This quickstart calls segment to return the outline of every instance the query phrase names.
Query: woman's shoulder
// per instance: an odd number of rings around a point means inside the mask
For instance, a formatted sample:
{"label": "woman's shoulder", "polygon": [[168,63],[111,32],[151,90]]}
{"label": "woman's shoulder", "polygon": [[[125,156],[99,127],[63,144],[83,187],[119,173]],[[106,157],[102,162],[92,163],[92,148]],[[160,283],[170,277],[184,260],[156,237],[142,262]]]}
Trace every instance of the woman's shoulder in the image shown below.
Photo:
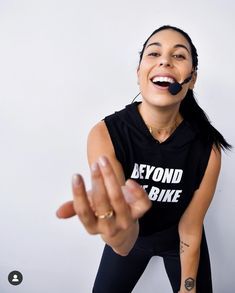
{"label": "woman's shoulder", "polygon": [[129,113],[133,111],[134,106],[135,105],[131,104],[130,105],[126,105],[124,108],[106,116],[100,121],[93,126],[90,130],[88,136],[88,145],[96,145],[97,147],[97,144],[102,145],[102,148],[106,149],[107,148],[113,148],[112,143],[110,135],[113,133],[112,129],[116,127],[120,128],[121,130],[122,126],[121,120],[122,121],[123,121],[128,117]]}
{"label": "woman's shoulder", "polygon": [[138,103],[136,102],[134,103],[128,104],[122,108],[108,115],[104,118],[104,122],[105,121],[112,119],[111,120],[119,119],[124,120],[129,117],[136,113],[137,111],[137,107]]}
{"label": "woman's shoulder", "polygon": [[88,141],[91,140],[97,141],[97,139],[102,139],[106,140],[108,136],[108,133],[106,125],[104,121],[105,120],[101,120],[93,126],[90,130],[88,134]]}

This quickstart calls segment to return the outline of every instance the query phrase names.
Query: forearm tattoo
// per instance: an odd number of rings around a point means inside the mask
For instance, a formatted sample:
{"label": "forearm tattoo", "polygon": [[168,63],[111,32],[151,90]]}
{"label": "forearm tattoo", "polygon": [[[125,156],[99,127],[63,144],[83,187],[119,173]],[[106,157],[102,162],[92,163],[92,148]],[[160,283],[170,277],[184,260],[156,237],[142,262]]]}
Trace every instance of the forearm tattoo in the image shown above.
{"label": "forearm tattoo", "polygon": [[188,244],[182,241],[180,241],[180,254],[184,252],[185,247],[190,247]]}
{"label": "forearm tattoo", "polygon": [[195,286],[195,280],[194,279],[190,277],[191,278],[187,278],[185,281],[185,288],[187,291],[191,291]]}

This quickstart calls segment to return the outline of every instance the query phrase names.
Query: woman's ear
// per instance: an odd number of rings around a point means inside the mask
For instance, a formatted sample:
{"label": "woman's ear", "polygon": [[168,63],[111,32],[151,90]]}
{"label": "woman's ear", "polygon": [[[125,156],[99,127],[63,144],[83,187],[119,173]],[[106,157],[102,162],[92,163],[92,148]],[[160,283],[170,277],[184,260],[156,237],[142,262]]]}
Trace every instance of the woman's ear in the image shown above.
{"label": "woman's ear", "polygon": [[139,79],[139,65],[137,68],[136,74],[137,72],[137,84],[139,85],[140,84]]}
{"label": "woman's ear", "polygon": [[192,78],[189,85],[189,89],[193,90],[195,83],[197,79],[197,71],[193,71],[192,76]]}

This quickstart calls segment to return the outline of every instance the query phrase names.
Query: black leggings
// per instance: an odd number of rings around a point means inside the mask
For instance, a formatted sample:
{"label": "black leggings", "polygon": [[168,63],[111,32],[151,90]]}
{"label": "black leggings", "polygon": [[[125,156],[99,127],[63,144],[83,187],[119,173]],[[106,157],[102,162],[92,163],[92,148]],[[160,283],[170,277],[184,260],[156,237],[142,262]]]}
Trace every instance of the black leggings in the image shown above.
{"label": "black leggings", "polygon": [[[163,257],[164,265],[174,293],[176,293],[180,290],[181,272],[179,250],[179,241],[177,229],[173,227],[173,233],[169,230],[146,237],[139,237],[130,253],[126,256],[121,256],[117,254],[107,245],[105,246],[93,289],[92,293],[130,293],[133,289],[141,276],[150,260],[154,256],[159,256]],[[204,230],[201,243],[200,259],[196,283],[197,293],[212,293],[212,287],[210,263],[208,249]]]}

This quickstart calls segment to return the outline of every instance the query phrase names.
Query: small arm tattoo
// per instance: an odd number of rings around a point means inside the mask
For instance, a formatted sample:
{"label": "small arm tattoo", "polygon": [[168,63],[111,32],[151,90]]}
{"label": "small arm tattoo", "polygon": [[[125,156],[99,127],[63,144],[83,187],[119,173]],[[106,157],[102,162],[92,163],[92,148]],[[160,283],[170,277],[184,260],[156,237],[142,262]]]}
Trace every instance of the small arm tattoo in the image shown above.
{"label": "small arm tattoo", "polygon": [[195,280],[194,279],[190,277],[191,278],[187,278],[185,281],[185,288],[187,291],[191,291],[195,286]]}
{"label": "small arm tattoo", "polygon": [[182,241],[180,241],[180,254],[184,252],[184,247],[189,247],[191,246],[186,243]]}
{"label": "small arm tattoo", "polygon": [[184,251],[183,246],[184,245],[180,244],[180,253],[181,255]]}

